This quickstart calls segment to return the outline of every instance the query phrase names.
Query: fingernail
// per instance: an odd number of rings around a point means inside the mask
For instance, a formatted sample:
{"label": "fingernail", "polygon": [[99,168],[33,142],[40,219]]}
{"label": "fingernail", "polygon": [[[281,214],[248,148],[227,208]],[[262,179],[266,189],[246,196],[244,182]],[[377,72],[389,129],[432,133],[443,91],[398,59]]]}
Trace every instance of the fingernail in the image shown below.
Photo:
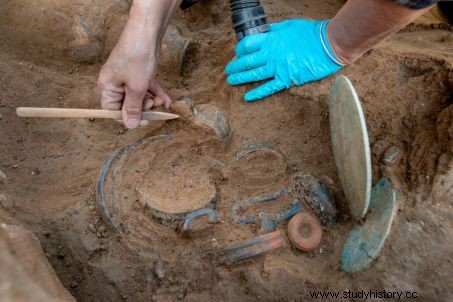
{"label": "fingernail", "polygon": [[140,120],[135,118],[130,118],[126,120],[126,127],[131,129],[133,128],[137,128],[139,126]]}
{"label": "fingernail", "polygon": [[149,121],[147,120],[141,120],[140,122],[140,126],[143,127],[148,125]]}

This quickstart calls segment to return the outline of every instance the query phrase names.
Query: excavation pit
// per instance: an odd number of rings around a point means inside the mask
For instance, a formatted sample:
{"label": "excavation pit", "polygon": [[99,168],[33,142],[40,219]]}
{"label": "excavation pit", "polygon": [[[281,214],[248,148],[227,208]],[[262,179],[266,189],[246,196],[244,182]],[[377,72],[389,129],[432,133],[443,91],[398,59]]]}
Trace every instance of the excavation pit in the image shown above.
{"label": "excavation pit", "polygon": [[[242,95],[255,85],[232,87],[225,82],[224,67],[233,58],[236,41],[228,13],[228,3],[221,1],[202,1],[184,13],[176,11],[170,23],[181,28],[181,36],[193,39],[194,51],[188,50],[186,69],[181,79],[177,65],[160,65],[155,79],[173,99],[188,97],[198,104],[217,106],[229,117],[232,135],[227,145],[209,132],[177,121],[151,123],[148,127],[126,132],[121,124],[111,121],[18,119],[13,111],[17,106],[95,108],[100,106],[93,92],[99,73],[127,20],[127,14],[103,17],[109,6],[132,1],[46,1],[6,2],[0,14],[1,40],[0,47],[1,87],[0,100],[2,157],[0,169],[7,175],[7,181],[0,185],[0,206],[24,223],[36,234],[59,279],[78,301],[203,301],[310,300],[309,291],[380,290],[389,288],[416,291],[422,301],[446,301],[451,272],[452,228],[449,219],[453,169],[451,128],[453,115],[452,96],[453,87],[451,30],[413,25],[391,37],[355,63],[339,72],[352,80],[363,107],[369,132],[373,171],[372,179],[388,178],[398,192],[398,207],[391,233],[378,259],[366,270],[357,274],[345,273],[338,269],[339,256],[347,234],[355,225],[341,192],[330,141],[328,99],[334,77],[292,88],[259,102],[245,103]],[[127,189],[127,200],[120,191],[116,201],[117,209],[109,208],[112,219],[125,234],[119,240],[99,215],[91,191],[104,160],[118,148],[161,133],[187,137],[184,143],[206,145],[217,150],[215,158],[227,168],[222,171],[221,164],[214,166],[224,178],[215,182],[218,195],[216,211],[222,222],[189,236],[181,236],[172,229],[172,224],[159,224],[138,203],[136,191]],[[273,193],[290,184],[284,160],[269,152],[255,152],[242,159],[236,168],[234,154],[242,145],[254,141],[266,141],[279,147],[289,157],[292,170],[315,174],[325,180],[337,197],[340,219],[338,225],[326,228],[319,249],[312,253],[283,249],[255,259],[248,264],[232,269],[216,266],[201,248],[228,246],[258,236],[258,224],[237,225],[227,217],[232,207],[238,201]],[[92,42],[100,41],[104,47],[96,64],[74,63],[68,49],[74,38],[72,25],[88,12],[99,22],[103,31]],[[271,13],[269,22],[305,17],[316,19],[332,17],[345,1],[261,1]],[[266,204],[242,215],[280,212],[292,201],[286,196],[280,209]],[[387,162],[388,151],[399,149],[398,159]],[[29,285],[13,279],[18,286]],[[201,132],[210,137],[201,139]],[[287,230],[283,223],[278,229]]]}

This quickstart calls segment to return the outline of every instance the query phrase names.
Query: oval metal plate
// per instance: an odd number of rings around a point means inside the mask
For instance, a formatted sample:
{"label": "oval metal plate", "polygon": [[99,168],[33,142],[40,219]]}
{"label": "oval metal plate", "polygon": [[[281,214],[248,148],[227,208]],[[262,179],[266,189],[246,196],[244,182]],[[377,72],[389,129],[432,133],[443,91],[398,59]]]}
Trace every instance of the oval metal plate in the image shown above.
{"label": "oval metal plate", "polygon": [[372,190],[371,195],[371,210],[366,219],[365,223],[353,229],[348,235],[342,250],[340,264],[340,268],[346,272],[356,272],[368,267],[378,256],[390,232],[391,226],[397,209],[396,202],[396,193],[387,179],[381,179]]}
{"label": "oval metal plate", "polygon": [[332,89],[329,105],[329,115],[332,146],[336,164],[337,171],[343,190],[348,202],[351,215],[357,219],[363,218],[368,208],[370,196],[371,184],[371,165],[370,150],[367,130],[364,115],[356,92],[349,79],[344,76],[338,76]]}

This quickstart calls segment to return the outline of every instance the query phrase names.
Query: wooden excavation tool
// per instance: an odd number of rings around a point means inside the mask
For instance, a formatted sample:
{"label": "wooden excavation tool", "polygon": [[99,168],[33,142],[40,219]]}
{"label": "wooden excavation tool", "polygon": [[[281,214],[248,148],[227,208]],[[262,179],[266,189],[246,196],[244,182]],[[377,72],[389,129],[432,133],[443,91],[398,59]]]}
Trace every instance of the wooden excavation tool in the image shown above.
{"label": "wooden excavation tool", "polygon": [[[33,117],[56,118],[105,118],[117,120],[122,120],[122,112],[119,110],[115,111],[111,110],[85,109],[54,108],[42,108],[24,107],[20,107],[16,109],[17,115],[23,117]],[[179,118],[179,115],[169,113],[152,111],[144,111],[141,115],[141,119],[150,121],[163,120],[167,120]]]}

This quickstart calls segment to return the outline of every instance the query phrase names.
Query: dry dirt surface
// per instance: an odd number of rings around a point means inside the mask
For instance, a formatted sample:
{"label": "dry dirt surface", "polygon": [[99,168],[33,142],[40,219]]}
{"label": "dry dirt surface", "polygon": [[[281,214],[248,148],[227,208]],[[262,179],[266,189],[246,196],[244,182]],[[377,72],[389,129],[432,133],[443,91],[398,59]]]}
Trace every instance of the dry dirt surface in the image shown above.
{"label": "dry dirt surface", "polygon": [[0,300],[6,301],[75,301],[68,291],[64,288],[48,261],[44,256],[39,242],[35,235],[6,214],[3,210],[0,210],[0,262],[2,266],[0,273]]}
{"label": "dry dirt surface", "polygon": [[[338,262],[342,245],[349,230],[357,224],[348,216],[347,205],[340,189],[330,144],[328,113],[329,92],[334,77],[285,91],[263,101],[245,104],[241,96],[249,87],[230,87],[225,83],[224,66],[233,56],[235,38],[231,28],[227,1],[202,1],[188,11],[176,13],[171,25],[180,27],[182,35],[192,39],[183,78],[179,78],[174,67],[161,66],[157,78],[174,100],[184,97],[192,99],[194,104],[214,104],[230,119],[231,136],[227,143],[214,143],[202,137],[191,121],[186,119],[154,124],[140,130],[127,130],[119,123],[103,120],[23,119],[14,115],[17,106],[98,108],[99,104],[94,91],[99,70],[116,40],[127,18],[127,0],[53,0],[33,1],[3,0],[0,16],[0,169],[7,177],[0,180],[0,208],[29,228],[40,240],[45,255],[63,284],[76,299],[82,301],[307,301],[313,291],[333,291],[388,290],[417,292],[419,301],[453,301],[453,210],[453,33],[448,26],[411,26],[396,34],[340,73],[350,78],[357,90],[365,112],[371,144],[374,182],[386,176],[397,191],[398,209],[391,233],[380,255],[370,268],[354,274],[340,272]],[[95,184],[104,160],[119,147],[161,133],[177,134],[180,147],[161,151],[170,153],[163,158],[175,166],[203,162],[195,155],[196,162],[187,160],[188,153],[203,155],[203,148],[195,145],[206,141],[217,159],[225,163],[226,169],[213,181],[218,195],[217,206],[222,222],[192,236],[180,236],[173,225],[161,225],[142,213],[135,199],[124,196],[124,203],[129,205],[120,222],[125,234],[121,239],[102,219],[96,207]],[[289,183],[288,170],[312,173],[325,179],[336,196],[340,211],[340,223],[324,228],[322,244],[317,251],[306,253],[288,247],[237,266],[222,266],[206,251],[256,236],[256,226],[238,226],[231,222],[228,212],[237,201],[273,192]],[[344,1],[326,0],[263,0],[270,22],[302,16],[315,19],[332,17]],[[233,159],[236,150],[250,141],[264,141],[276,146],[287,155],[287,163],[269,154],[251,156],[238,166]],[[146,160],[149,154],[145,152],[135,165],[159,167],[158,181],[147,173],[141,181],[141,186],[155,189],[167,184],[160,162]],[[160,195],[184,199],[183,192],[168,192],[163,190]],[[181,174],[196,179],[200,172],[195,167],[192,174]],[[283,198],[282,205],[290,201]]]}

